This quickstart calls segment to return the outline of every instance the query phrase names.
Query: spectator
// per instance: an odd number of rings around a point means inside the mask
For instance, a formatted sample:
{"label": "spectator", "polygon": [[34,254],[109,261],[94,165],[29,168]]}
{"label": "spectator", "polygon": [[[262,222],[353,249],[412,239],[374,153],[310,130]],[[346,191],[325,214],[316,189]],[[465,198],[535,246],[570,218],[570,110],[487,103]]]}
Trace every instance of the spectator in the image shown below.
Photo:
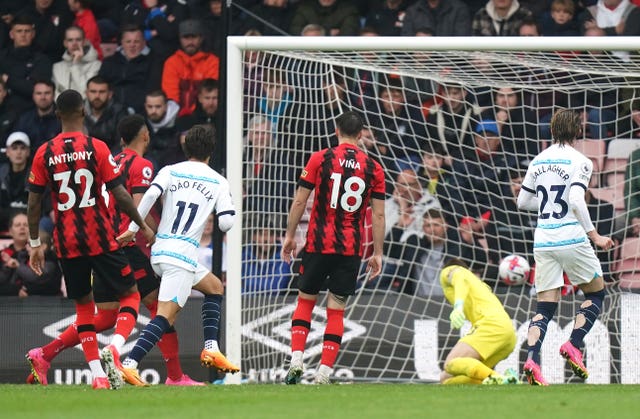
{"label": "spectator", "polygon": [[324,27],[319,24],[311,23],[309,23],[303,27],[300,33],[300,36],[326,36],[327,31],[326,31]]}
{"label": "spectator", "polygon": [[82,94],[83,98],[86,98],[85,90],[88,80],[97,75],[101,65],[96,51],[91,44],[86,44],[85,39],[84,32],[80,27],[72,26],[65,31],[64,45],[66,50],[62,56],[62,60],[53,64],[53,81],[56,87],[55,97],[56,97],[65,90],[70,89],[76,90]]}
{"label": "spectator", "polygon": [[292,276],[291,275],[290,265],[280,258],[281,245],[278,230],[272,222],[265,223],[262,219],[253,226],[248,245],[243,248],[242,257],[242,293],[267,294],[275,295],[287,289]]}
{"label": "spectator", "polygon": [[27,181],[29,173],[30,139],[24,132],[13,132],[8,138],[6,144],[6,154],[9,162],[0,164],[0,231],[4,232],[9,229],[9,220],[16,211],[26,211],[28,198]]}
{"label": "spectator", "polygon": [[540,26],[536,20],[532,17],[530,18],[526,18],[522,20],[520,25],[518,29],[518,36],[541,36],[541,30]]}
{"label": "spectator", "polygon": [[406,36],[413,36],[420,28],[430,28],[435,36],[471,36],[471,17],[469,11],[468,6],[459,0],[417,0],[413,5],[407,8],[407,12],[403,21],[402,34]]}
{"label": "spectator", "polygon": [[68,0],[69,7],[75,18],[72,24],[83,29],[86,38],[96,51],[98,55],[98,59],[102,62],[103,56],[101,45],[100,45],[102,41],[96,19],[90,7],[93,0]]}
{"label": "spectator", "polygon": [[179,110],[178,104],[171,100],[169,100],[162,90],[156,90],[147,94],[145,98],[145,113],[147,122],[150,128],[151,139],[149,148],[145,157],[154,163],[156,173],[161,168],[168,164],[176,163],[182,160],[183,154],[180,145],[179,135],[175,123]]}
{"label": "spectator", "polygon": [[[249,9],[253,16],[245,15],[243,21],[243,28],[242,32],[252,29],[256,30],[266,36],[281,35],[287,35],[291,22],[293,8],[289,4],[289,0],[261,0]],[[252,17],[257,16],[259,19]]]}
{"label": "spectator", "polygon": [[203,80],[198,87],[196,106],[194,112],[189,115],[185,115],[178,118],[176,123],[178,131],[185,132],[194,125],[199,124],[209,124],[215,126],[218,115],[219,97],[219,85],[217,80],[208,78]]}
{"label": "spectator", "polygon": [[635,1],[636,7],[632,9],[626,17],[625,24],[622,36],[640,36],[640,4]]}
{"label": "spectator", "polygon": [[5,140],[12,131],[13,126],[18,116],[18,112],[12,97],[9,93],[7,87],[6,82],[0,78],[0,144],[5,144]]}
{"label": "spectator", "polygon": [[393,175],[391,170],[395,170],[395,163],[390,154],[388,143],[376,135],[376,131],[370,127],[364,127],[361,133],[360,142],[361,140],[361,146],[367,153],[371,157],[381,164],[385,172],[386,184],[386,190],[390,195],[393,191],[392,185],[395,179],[394,173]]}
{"label": "spectator", "polygon": [[100,76],[94,76],[87,81],[84,104],[85,115],[84,118],[84,125],[88,134],[105,142],[113,153],[120,151],[120,138],[117,128],[119,121],[125,116],[129,114],[129,112],[124,105],[116,101],[113,97],[113,92],[110,85],[105,79]]}
{"label": "spectator", "polygon": [[329,36],[353,36],[357,35],[359,26],[359,17],[357,8],[349,1],[343,0],[303,0],[296,8],[293,15],[290,30],[290,34],[299,34],[306,25],[313,23],[323,26]]}
{"label": "spectator", "polygon": [[29,16],[23,14],[15,17],[11,24],[10,37],[14,43],[0,52],[0,77],[6,84],[16,101],[17,112],[19,112],[31,106],[35,80],[50,80],[52,64],[47,56],[37,51],[33,44],[35,33],[33,21]]}
{"label": "spectator", "polygon": [[372,28],[381,36],[398,36],[402,34],[404,22],[407,16],[406,11],[409,1],[405,0],[378,0],[371,8],[365,20],[365,25]]}
{"label": "spectator", "polygon": [[36,295],[47,295],[52,296],[61,294],[62,272],[58,260],[52,247],[52,239],[50,234],[40,229],[39,236],[45,257],[41,275],[36,274],[31,268],[29,264],[29,260],[32,249],[28,243],[25,251],[17,252],[14,256],[18,263],[15,273],[16,277],[16,282],[20,283],[21,287],[18,295],[23,298]]}
{"label": "spectator", "polygon": [[628,236],[640,237],[640,149],[635,149],[630,155],[625,174],[625,181],[624,188],[626,224],[628,229],[626,233]]}
{"label": "spectator", "polygon": [[472,25],[472,31],[474,36],[518,36],[518,32],[521,24],[524,19],[532,17],[532,12],[519,4],[518,0],[489,0],[485,7],[477,11],[473,18]]}
{"label": "spectator", "polygon": [[61,0],[33,0],[25,3],[31,3],[23,9],[23,12],[29,16],[35,25],[35,37],[33,44],[37,50],[45,54],[51,63],[58,61],[64,52],[63,42],[66,28],[72,25],[74,16],[69,9],[67,1]]}
{"label": "spectator", "polygon": [[60,132],[61,128],[60,122],[55,113],[54,92],[55,87],[52,81],[47,80],[35,81],[33,88],[32,99],[35,106],[34,108],[22,114],[15,125],[15,130],[25,132],[31,141],[31,148],[36,149],[42,144],[54,137]]}
{"label": "spectator", "polygon": [[180,108],[180,116],[189,115],[196,109],[198,87],[203,79],[210,78],[217,80],[219,75],[219,60],[217,56],[211,53],[203,52],[201,48],[203,40],[203,30],[198,20],[192,19],[180,23],[179,27],[180,41],[180,49],[167,59],[164,65],[162,77],[162,88],[168,98],[179,104]]}
{"label": "spectator", "polygon": [[19,253],[27,253],[27,245],[29,237],[27,215],[23,212],[13,215],[9,222],[9,234],[12,240],[11,244],[0,252],[2,266],[0,270],[0,296],[16,296],[20,294],[22,287],[22,283],[17,279],[16,271],[20,264],[17,258]]}
{"label": "spectator", "polygon": [[573,0],[553,0],[551,6],[550,13],[543,15],[540,20],[541,24],[541,36],[580,36],[580,32],[577,23],[574,19],[575,15],[575,4]]}
{"label": "spectator", "polygon": [[133,109],[135,113],[144,113],[144,99],[147,92],[158,89],[160,84],[162,66],[158,63],[156,57],[146,45],[142,30],[135,26],[127,25],[122,28],[121,32],[120,45],[115,54],[105,59],[98,74],[110,83],[116,100]]}
{"label": "spectator", "polygon": [[[586,8],[582,14],[578,18],[580,25],[580,30],[584,33],[586,30],[597,27],[603,29],[608,36],[622,35],[625,31],[625,24],[626,20],[636,6],[628,0],[598,0],[597,3]],[[631,30],[637,30],[637,28],[628,28]]]}

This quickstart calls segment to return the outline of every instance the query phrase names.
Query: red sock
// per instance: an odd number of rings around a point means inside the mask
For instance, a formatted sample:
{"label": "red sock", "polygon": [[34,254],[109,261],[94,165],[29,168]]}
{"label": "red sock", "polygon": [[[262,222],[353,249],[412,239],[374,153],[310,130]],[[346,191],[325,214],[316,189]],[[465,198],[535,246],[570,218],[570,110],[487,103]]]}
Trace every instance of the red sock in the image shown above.
{"label": "red sock", "polygon": [[311,326],[311,317],[313,309],[315,305],[315,300],[309,300],[298,297],[297,305],[292,317],[291,338],[291,348],[292,352],[297,351],[304,351],[308,334]]}
{"label": "red sock", "polygon": [[181,378],[183,374],[179,357],[179,345],[176,329],[171,329],[165,333],[157,344],[157,345],[163,356],[167,370],[167,376],[173,380],[177,380]]}
{"label": "red sock", "polygon": [[327,308],[327,324],[325,329],[324,340],[321,359],[321,364],[333,368],[341,344],[341,340],[344,332],[344,324],[343,320],[344,316],[344,310],[339,310]]}
{"label": "red sock", "polygon": [[76,303],[76,317],[77,331],[85,357],[86,361],[89,362],[99,359],[98,345],[94,323],[95,303],[93,301],[83,304]]}
{"label": "red sock", "polygon": [[120,307],[116,322],[115,333],[120,335],[127,339],[135,326],[137,319],[138,312],[140,301],[140,294],[136,292],[131,294],[124,296],[119,299]]}
{"label": "red sock", "polygon": [[[76,323],[74,322],[57,337],[49,343],[42,347],[44,359],[50,362],[63,350],[70,347],[73,347],[80,343],[78,335]],[[118,310],[116,309],[98,309],[98,314],[94,316],[95,330],[99,332],[112,328],[115,323]]]}

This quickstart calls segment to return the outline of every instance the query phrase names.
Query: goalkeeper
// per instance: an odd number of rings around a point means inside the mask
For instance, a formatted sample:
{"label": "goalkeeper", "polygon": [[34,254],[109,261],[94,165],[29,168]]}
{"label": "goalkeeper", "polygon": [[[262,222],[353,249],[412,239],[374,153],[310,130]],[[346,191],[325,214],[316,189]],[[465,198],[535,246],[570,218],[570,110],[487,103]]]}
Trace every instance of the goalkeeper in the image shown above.
{"label": "goalkeeper", "polygon": [[440,380],[442,384],[515,384],[519,383],[516,373],[513,369],[508,369],[503,376],[493,369],[498,362],[508,357],[515,347],[516,341],[515,329],[509,316],[498,299],[481,279],[468,269],[465,263],[459,259],[451,258],[445,264],[440,274],[440,281],[445,297],[454,307],[450,315],[451,327],[458,330],[467,318],[472,323],[472,329],[455,344],[445,361],[444,370],[441,374]]}

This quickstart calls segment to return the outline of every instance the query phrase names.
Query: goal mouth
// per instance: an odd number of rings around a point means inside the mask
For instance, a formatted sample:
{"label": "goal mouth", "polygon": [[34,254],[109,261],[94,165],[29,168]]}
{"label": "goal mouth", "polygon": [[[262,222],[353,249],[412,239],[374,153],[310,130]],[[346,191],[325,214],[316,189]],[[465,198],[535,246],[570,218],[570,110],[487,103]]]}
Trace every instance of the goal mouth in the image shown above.
{"label": "goal mouth", "polygon": [[[514,202],[530,160],[552,142],[549,122],[555,109],[570,108],[583,115],[583,136],[573,145],[594,162],[590,188],[592,218],[602,234],[615,236],[618,245],[610,252],[598,252],[611,298],[586,341],[591,383],[640,381],[622,343],[633,337],[625,331],[632,320],[624,317],[637,295],[628,292],[640,284],[640,266],[629,234],[628,199],[624,189],[627,163],[640,138],[640,92],[640,62],[637,39],[622,37],[508,38],[393,38],[229,37],[228,93],[228,121],[227,165],[242,224],[228,232],[227,311],[227,350],[242,360],[243,378],[253,382],[277,382],[288,361],[290,316],[296,297],[298,259],[290,266],[279,262],[280,243],[297,180],[311,152],[336,144],[334,118],[348,110],[357,110],[365,122],[360,144],[384,166],[387,177],[388,207],[383,276],[367,282],[363,268],[356,295],[349,299],[346,319],[352,323],[342,344],[336,365],[346,382],[438,382],[445,357],[461,335],[448,324],[450,305],[445,301],[436,275],[446,256],[460,256],[492,288],[514,321],[518,342],[513,352],[496,369],[522,368],[528,321],[536,296],[530,283],[510,286],[499,280],[498,264],[506,255],[519,254],[534,268],[532,243],[537,214],[518,211]],[[555,383],[572,380],[569,371],[563,370],[557,349],[570,332],[575,311],[583,299],[568,285],[543,352],[546,378]],[[324,299],[320,295],[304,359],[309,368],[316,368],[322,344]],[[365,220],[364,257],[370,256],[372,243],[370,220]],[[299,251],[303,247],[310,205],[297,232]],[[415,218],[409,223],[402,221],[399,207],[409,203]]]}

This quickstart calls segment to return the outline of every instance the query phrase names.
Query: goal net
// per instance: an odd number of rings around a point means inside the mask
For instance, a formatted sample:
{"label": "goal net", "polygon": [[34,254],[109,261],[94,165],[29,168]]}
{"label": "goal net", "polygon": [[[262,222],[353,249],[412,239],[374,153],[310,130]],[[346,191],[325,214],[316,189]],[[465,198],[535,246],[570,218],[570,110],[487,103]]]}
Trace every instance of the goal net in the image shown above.
{"label": "goal net", "polygon": [[[368,283],[364,270],[358,279],[358,292],[349,300],[345,318],[345,333],[335,367],[336,381],[437,382],[446,354],[468,327],[452,331],[448,319],[451,308],[443,298],[437,275],[445,257],[460,256],[494,290],[513,320],[519,341],[514,352],[497,366],[498,372],[510,367],[521,372],[529,316],[535,308],[535,292],[530,282],[508,284],[499,277],[499,262],[509,254],[521,255],[533,268],[532,239],[537,215],[516,210],[515,197],[530,160],[551,143],[549,124],[553,110],[570,107],[583,115],[583,138],[575,145],[595,163],[587,203],[598,232],[615,237],[617,246],[610,252],[598,252],[608,284],[604,310],[585,342],[589,383],[640,383],[640,370],[635,348],[640,345],[639,297],[633,290],[640,282],[638,238],[625,204],[625,173],[630,154],[640,146],[640,61],[633,50],[635,41],[625,38],[299,38],[233,37],[229,39],[228,85],[228,172],[242,224],[228,232],[226,349],[232,360],[241,362],[242,380],[253,383],[281,382],[286,372],[289,354],[291,316],[296,304],[298,262],[289,267],[280,260],[281,240],[298,176],[311,152],[337,144],[334,121],[343,111],[357,110],[365,121],[361,146],[381,163],[387,175],[387,225],[382,276]],[[571,332],[574,314],[583,297],[568,285],[556,316],[549,326],[542,354],[543,373],[552,384],[575,381],[557,351]],[[305,379],[311,377],[319,363],[325,320],[324,293],[316,306],[305,353]],[[308,211],[298,230],[298,247],[303,247]],[[637,168],[627,185],[639,184]],[[372,252],[370,236],[364,250],[365,258]]]}

